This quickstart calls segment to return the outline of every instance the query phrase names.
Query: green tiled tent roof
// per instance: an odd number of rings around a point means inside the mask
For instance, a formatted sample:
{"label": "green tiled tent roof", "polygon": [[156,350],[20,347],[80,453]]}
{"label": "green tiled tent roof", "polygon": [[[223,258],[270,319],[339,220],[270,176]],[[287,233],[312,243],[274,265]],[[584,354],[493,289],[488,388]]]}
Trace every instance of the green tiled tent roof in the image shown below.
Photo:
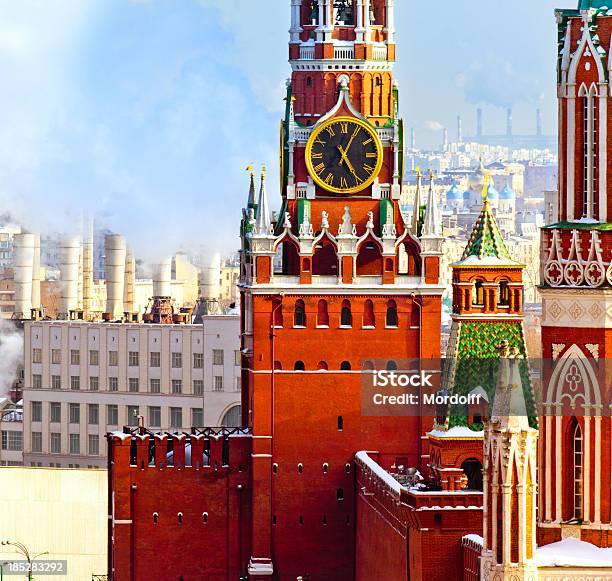
{"label": "green tiled tent roof", "polygon": [[599,8],[611,6],[610,0],[579,0],[578,10],[586,10],[592,8]]}
{"label": "green tiled tent roof", "polygon": [[[466,321],[457,323],[458,326],[446,359],[450,364],[445,370],[443,384],[448,391],[460,395],[467,395],[478,387],[482,387],[487,394],[489,402],[493,402],[497,385],[499,369],[499,354],[498,349],[503,341],[507,341],[509,348],[517,347],[521,356],[527,357],[522,321]],[[533,417],[531,421],[535,426],[534,395],[530,379],[527,358],[521,364],[521,374],[523,381],[523,391],[529,415]],[[448,427],[467,426],[467,411],[461,406],[453,406],[447,413]]]}
{"label": "green tiled tent roof", "polygon": [[480,259],[487,258],[494,258],[512,261],[511,256],[503,239],[501,232],[487,200],[485,200],[482,210],[474,226],[468,243],[462,257],[462,261],[472,256]]}

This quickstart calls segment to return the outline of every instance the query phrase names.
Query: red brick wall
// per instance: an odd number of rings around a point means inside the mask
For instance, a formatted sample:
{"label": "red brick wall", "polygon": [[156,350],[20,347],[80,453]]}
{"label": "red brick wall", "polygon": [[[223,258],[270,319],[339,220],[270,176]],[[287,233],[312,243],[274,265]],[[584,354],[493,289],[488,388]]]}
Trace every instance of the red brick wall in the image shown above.
{"label": "red brick wall", "polygon": [[[210,466],[202,466],[195,458],[203,458],[204,438],[193,444],[193,466],[185,466],[184,439],[174,438],[174,466],[166,466],[166,438],[156,438],[155,465],[148,465],[149,435],[139,438],[110,436],[109,444],[109,513],[114,515],[113,525],[109,529],[109,572],[113,573],[113,581],[156,581],[209,579],[213,581],[229,578],[236,579],[245,572],[250,554],[250,530],[251,506],[250,461],[251,437],[229,437],[229,464],[223,465],[222,454],[223,440],[210,439]],[[133,440],[137,448],[137,462],[129,459]]]}

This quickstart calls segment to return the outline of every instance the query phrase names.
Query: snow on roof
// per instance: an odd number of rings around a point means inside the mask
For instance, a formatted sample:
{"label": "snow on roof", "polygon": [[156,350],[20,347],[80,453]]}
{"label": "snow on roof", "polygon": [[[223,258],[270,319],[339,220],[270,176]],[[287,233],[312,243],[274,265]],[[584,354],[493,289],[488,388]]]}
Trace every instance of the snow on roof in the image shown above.
{"label": "snow on roof", "polygon": [[361,451],[356,453],[356,459],[360,460],[364,464],[383,481],[395,492],[399,494],[403,488],[401,484],[383,468],[378,463],[371,459],[366,451]]}
{"label": "snow on roof", "polygon": [[468,266],[512,266],[516,267],[521,265],[513,260],[509,259],[500,258],[491,256],[486,256],[482,258],[474,255],[467,256],[467,258],[456,263],[454,263],[455,265]]}
{"label": "snow on roof", "polygon": [[482,536],[474,534],[469,534],[462,537],[462,539],[466,541],[470,541],[475,544],[481,547],[484,547],[484,540]]}
{"label": "snow on roof", "polygon": [[468,427],[462,426],[456,426],[446,430],[433,430],[427,434],[434,438],[446,438],[450,439],[459,438],[471,438],[475,439],[479,438],[483,438],[485,432],[481,431],[476,431],[472,430]]}
{"label": "snow on roof", "polygon": [[600,548],[589,543],[572,538],[568,538],[561,541],[540,547],[536,548],[535,559],[536,564],[540,567],[612,567],[612,548]]}

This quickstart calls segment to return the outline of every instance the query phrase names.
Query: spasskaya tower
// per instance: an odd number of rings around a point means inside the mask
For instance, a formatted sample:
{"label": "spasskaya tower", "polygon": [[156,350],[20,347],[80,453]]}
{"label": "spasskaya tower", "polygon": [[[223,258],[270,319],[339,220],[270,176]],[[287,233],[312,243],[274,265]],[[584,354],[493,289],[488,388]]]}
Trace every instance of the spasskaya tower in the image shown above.
{"label": "spasskaya tower", "polygon": [[404,126],[399,116],[399,90],[392,76],[395,56],[394,0],[292,0],[289,54],[292,75],[287,87],[287,107],[280,134],[281,209],[272,215],[262,170],[259,189],[252,174],[248,202],[243,214],[241,263],[243,424],[252,429],[252,548],[249,569],[250,578],[353,580],[355,555],[355,491],[354,455],[359,450],[379,451],[381,462],[423,468],[429,461],[421,439],[432,426],[432,418],[404,417],[367,417],[361,410],[361,382],[380,358],[393,361],[439,357],[441,297],[443,290],[440,285],[441,222],[431,183],[427,194],[419,187],[411,221],[401,215],[399,203],[403,173]]}

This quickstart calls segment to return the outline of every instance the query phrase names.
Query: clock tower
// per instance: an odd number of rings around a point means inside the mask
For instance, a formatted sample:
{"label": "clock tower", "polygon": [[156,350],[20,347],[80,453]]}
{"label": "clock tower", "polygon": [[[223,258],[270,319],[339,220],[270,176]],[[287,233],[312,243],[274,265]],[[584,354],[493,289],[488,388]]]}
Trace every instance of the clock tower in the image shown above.
{"label": "clock tower", "polygon": [[252,477],[253,497],[251,578],[354,579],[356,494],[353,458],[359,450],[379,451],[382,463],[425,468],[429,460],[423,438],[432,425],[432,418],[406,417],[369,417],[361,408],[362,382],[367,381],[378,359],[401,365],[402,360],[440,356],[440,322],[442,289],[440,285],[441,225],[432,187],[427,201],[419,188],[410,225],[399,210],[403,168],[404,127],[399,114],[399,90],[392,77],[395,58],[394,0],[292,0],[289,54],[292,75],[287,84],[286,109],[280,133],[281,208],[271,214],[263,170],[258,189],[253,173],[241,227],[242,369],[242,423],[253,431]]}

